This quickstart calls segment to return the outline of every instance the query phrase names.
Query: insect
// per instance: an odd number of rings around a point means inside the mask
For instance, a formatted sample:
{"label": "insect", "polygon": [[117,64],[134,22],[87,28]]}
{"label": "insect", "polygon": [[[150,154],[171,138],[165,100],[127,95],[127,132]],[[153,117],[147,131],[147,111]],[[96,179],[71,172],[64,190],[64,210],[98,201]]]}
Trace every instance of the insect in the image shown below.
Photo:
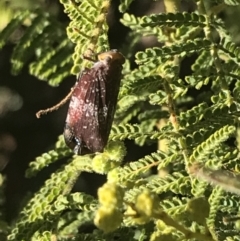
{"label": "insect", "polygon": [[64,131],[64,138],[66,143],[74,152],[76,154],[80,155],[89,153],[102,152],[107,143],[111,128],[115,111],[120,84],[121,78],[122,65],[124,64],[125,60],[124,56],[116,50],[110,50],[110,51],[98,54],[98,61],[94,63],[92,67],[83,71],[80,75],[72,93],[66,120]]}

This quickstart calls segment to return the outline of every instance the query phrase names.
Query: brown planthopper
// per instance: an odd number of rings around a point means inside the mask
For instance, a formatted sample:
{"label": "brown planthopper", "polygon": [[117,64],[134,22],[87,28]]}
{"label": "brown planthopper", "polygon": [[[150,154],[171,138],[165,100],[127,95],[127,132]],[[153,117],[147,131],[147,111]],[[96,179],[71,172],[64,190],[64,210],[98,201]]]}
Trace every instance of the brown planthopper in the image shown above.
{"label": "brown planthopper", "polygon": [[[78,155],[98,152],[102,152],[107,143],[111,128],[115,111],[120,84],[121,78],[122,65],[124,64],[125,60],[124,56],[117,50],[110,50],[110,51],[98,54],[98,61],[94,63],[91,68],[84,69],[82,73],[79,76],[75,86],[71,93],[71,97],[64,130],[64,138],[67,145]],[[54,109],[54,107],[37,113],[37,117]],[[64,99],[69,99],[69,95],[68,97]]]}

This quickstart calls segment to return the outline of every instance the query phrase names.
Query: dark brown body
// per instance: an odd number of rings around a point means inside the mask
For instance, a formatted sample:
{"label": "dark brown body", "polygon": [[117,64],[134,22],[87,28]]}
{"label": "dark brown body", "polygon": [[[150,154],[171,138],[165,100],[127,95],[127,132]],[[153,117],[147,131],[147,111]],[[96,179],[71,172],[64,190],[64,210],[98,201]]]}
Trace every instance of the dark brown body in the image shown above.
{"label": "dark brown body", "polygon": [[64,132],[65,143],[78,155],[82,154],[98,152],[102,152],[107,143],[114,116],[121,79],[122,66],[125,60],[122,54],[116,50],[112,50],[98,55],[99,62],[94,63],[93,67],[89,69],[85,69],[79,78],[72,95],[68,111]]}

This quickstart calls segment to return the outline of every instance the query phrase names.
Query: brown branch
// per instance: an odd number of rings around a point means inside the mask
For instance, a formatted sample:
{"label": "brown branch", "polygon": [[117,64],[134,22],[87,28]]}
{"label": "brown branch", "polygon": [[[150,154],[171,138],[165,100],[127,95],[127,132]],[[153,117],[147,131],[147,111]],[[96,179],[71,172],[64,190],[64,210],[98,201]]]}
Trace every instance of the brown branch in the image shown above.
{"label": "brown branch", "polygon": [[42,116],[40,115],[46,114],[50,112],[52,112],[58,109],[62,106],[70,99],[75,88],[76,87],[73,87],[66,97],[57,104],[52,107],[48,108],[44,110],[41,110],[36,113],[36,117],[39,118]]}

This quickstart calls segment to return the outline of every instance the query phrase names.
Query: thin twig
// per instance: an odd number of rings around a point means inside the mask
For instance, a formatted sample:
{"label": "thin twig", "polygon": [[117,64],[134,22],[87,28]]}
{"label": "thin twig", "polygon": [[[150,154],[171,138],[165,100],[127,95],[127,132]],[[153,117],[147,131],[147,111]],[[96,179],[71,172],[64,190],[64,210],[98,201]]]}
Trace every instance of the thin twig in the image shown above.
{"label": "thin twig", "polygon": [[67,96],[61,101],[57,104],[50,108],[44,109],[46,110],[41,110],[36,113],[36,117],[39,118],[42,116],[40,115],[46,114],[50,112],[52,112],[56,110],[62,106],[70,99],[75,88],[76,87],[73,87]]}

